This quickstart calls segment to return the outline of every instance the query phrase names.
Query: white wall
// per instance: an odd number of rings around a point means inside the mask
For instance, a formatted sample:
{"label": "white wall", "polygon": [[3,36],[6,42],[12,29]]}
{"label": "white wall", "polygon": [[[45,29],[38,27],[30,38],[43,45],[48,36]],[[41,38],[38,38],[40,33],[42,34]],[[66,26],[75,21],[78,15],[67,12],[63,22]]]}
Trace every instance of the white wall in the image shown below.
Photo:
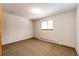
{"label": "white wall", "polygon": [[79,4],[77,5],[76,16],[76,50],[79,56]]}
{"label": "white wall", "polygon": [[30,38],[33,36],[33,25],[31,20],[18,16],[11,14],[7,13],[3,13],[3,37],[2,44],[6,44],[18,41]]}
{"label": "white wall", "polygon": [[[38,38],[44,38],[40,40],[45,40],[56,43],[66,45],[71,47],[75,47],[75,11],[69,11],[67,12],[62,13],[49,17],[43,19],[37,20],[34,21],[35,25],[35,37]],[[39,27],[41,27],[41,22],[46,20],[53,20],[54,22],[54,29],[52,30],[43,30]]]}
{"label": "white wall", "polygon": [[[56,43],[60,43],[71,47],[75,47],[75,11],[69,11],[67,12],[61,13],[53,16],[38,20],[33,21],[35,23],[31,23],[33,22],[30,20],[22,17],[7,13],[3,13],[3,37],[2,44],[6,44],[18,41],[25,39],[27,39],[33,37],[33,35],[38,38],[45,38],[42,40],[46,39],[45,40],[47,39],[47,41],[55,42]],[[54,29],[52,30],[41,30],[40,26],[42,21],[44,21],[45,20],[53,20],[54,22]],[[34,24],[34,29],[33,31],[33,26]]]}

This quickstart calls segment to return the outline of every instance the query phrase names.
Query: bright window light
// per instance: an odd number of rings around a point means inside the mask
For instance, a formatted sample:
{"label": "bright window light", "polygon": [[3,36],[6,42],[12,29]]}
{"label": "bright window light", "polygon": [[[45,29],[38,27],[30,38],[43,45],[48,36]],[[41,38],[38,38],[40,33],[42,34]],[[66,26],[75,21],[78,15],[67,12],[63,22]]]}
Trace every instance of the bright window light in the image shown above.
{"label": "bright window light", "polygon": [[39,8],[32,8],[32,13],[37,14],[41,14],[42,12],[43,11]]}
{"label": "bright window light", "polygon": [[50,21],[43,21],[41,24],[41,29],[53,29],[53,20],[48,20]]}

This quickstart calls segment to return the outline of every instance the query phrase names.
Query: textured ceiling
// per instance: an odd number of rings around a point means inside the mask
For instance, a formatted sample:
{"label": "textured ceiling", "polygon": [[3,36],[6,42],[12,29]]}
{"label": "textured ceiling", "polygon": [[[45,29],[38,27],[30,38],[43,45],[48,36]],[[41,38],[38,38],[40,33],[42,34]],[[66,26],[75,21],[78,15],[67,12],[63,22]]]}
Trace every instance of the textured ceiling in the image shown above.
{"label": "textured ceiling", "polygon": [[[76,4],[72,3],[34,3],[36,4],[32,3],[24,3],[26,4],[22,3],[18,3],[14,4],[16,3],[9,4],[5,4],[7,3],[3,4],[3,11],[10,13],[15,14],[19,16],[20,16],[30,19],[37,19],[45,17],[59,13],[67,11],[74,10],[76,8]],[[32,13],[31,9],[33,8],[40,8],[43,12],[39,14],[36,14]]]}

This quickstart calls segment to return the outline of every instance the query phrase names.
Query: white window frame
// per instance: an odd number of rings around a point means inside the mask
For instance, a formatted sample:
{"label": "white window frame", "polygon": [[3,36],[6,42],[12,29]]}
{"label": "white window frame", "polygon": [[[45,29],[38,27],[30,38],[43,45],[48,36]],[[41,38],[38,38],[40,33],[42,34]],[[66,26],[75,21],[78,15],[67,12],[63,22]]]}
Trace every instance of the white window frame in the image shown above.
{"label": "white window frame", "polygon": [[53,21],[54,20],[50,20],[46,21],[42,21],[41,24],[41,29],[53,29],[54,26]]}

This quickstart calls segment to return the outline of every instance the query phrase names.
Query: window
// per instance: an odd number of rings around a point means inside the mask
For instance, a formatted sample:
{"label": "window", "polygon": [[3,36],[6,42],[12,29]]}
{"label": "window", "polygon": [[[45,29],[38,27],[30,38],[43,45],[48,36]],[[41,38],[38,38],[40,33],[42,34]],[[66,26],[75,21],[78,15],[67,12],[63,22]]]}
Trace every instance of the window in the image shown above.
{"label": "window", "polygon": [[53,20],[48,20],[50,21],[43,21],[41,24],[41,29],[53,29]]}

